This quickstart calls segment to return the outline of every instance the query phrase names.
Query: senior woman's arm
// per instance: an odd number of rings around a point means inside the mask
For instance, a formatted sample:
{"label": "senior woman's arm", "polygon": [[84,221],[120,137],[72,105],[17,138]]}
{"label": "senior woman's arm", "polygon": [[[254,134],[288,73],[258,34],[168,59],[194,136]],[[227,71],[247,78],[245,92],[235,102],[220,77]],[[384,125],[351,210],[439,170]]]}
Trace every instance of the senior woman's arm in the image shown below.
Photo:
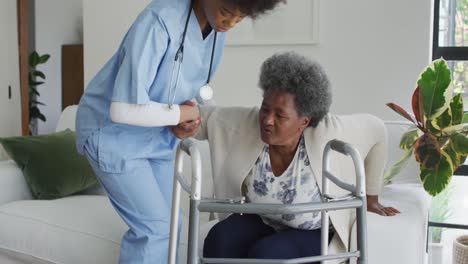
{"label": "senior woman's arm", "polygon": [[378,195],[381,193],[383,185],[383,174],[386,157],[387,153],[386,134],[386,130],[383,122],[375,116],[369,115],[369,126],[367,129],[369,133],[366,133],[368,140],[372,140],[372,146],[370,150],[367,154],[364,160],[364,164],[366,173],[366,183],[367,191],[366,189],[368,195]]}
{"label": "senior woman's arm", "polygon": [[216,106],[207,106],[199,105],[199,109],[201,118],[201,121],[200,126],[197,132],[193,137],[199,140],[208,140],[208,123],[210,120],[210,118],[215,110],[216,110]]}
{"label": "senior woman's arm", "polygon": [[392,216],[400,212],[392,207],[387,207],[380,204],[378,197],[381,193],[383,185],[383,174],[387,151],[386,130],[383,121],[376,117],[369,115],[370,119],[372,119],[371,125],[368,129],[373,132],[374,144],[371,148],[366,157],[364,163],[366,173],[367,203],[368,211],[387,216]]}

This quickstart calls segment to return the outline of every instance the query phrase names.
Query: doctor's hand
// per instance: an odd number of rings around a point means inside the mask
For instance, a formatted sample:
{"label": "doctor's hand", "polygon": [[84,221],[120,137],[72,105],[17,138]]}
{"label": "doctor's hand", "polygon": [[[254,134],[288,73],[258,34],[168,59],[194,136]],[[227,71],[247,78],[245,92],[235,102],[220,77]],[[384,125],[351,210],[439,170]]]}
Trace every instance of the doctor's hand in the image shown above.
{"label": "doctor's hand", "polygon": [[367,195],[367,211],[375,213],[384,216],[393,216],[400,213],[401,212],[392,207],[386,207],[379,203],[377,195]]}
{"label": "doctor's hand", "polygon": [[191,137],[196,134],[201,124],[201,118],[199,113],[198,108],[195,103],[190,101],[186,101],[185,103],[180,106],[181,112],[181,122],[176,126],[171,126],[170,128],[173,134],[179,139],[183,139]]}
{"label": "doctor's hand", "polygon": [[183,123],[186,123],[190,121],[194,121],[200,118],[200,114],[199,109],[195,103],[191,101],[185,101],[184,103],[179,106],[180,110],[180,118],[179,125]]}

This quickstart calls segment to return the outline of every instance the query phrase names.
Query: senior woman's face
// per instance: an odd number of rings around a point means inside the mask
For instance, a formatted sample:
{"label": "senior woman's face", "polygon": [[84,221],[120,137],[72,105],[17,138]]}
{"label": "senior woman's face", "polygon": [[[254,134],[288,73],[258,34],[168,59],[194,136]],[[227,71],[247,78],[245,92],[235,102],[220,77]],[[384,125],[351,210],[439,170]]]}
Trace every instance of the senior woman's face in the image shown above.
{"label": "senior woman's face", "polygon": [[289,93],[278,91],[272,91],[264,94],[263,100],[259,115],[259,118],[261,137],[264,142],[270,145],[285,145],[297,143],[297,142],[303,131],[308,125],[311,120],[307,117],[301,117],[296,110],[294,99],[295,99],[295,95]]}

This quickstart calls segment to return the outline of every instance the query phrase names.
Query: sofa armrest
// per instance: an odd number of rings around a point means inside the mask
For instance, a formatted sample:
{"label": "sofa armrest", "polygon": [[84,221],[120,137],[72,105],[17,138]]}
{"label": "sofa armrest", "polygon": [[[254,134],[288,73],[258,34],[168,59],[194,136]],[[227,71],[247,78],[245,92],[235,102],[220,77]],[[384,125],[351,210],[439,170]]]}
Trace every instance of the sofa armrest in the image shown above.
{"label": "sofa armrest", "polygon": [[7,160],[3,161],[0,161],[0,205],[19,200],[28,200],[33,198],[21,170],[16,164],[13,160]]}
{"label": "sofa armrest", "polygon": [[[426,244],[427,240],[429,211],[432,200],[431,196],[427,194],[421,184],[391,184],[384,187],[383,191],[379,199],[384,206],[391,206],[399,210],[402,213],[389,217],[381,216],[374,213],[368,213],[367,231],[368,237],[368,263],[391,264],[395,263],[404,264],[424,264],[427,257]],[[352,239],[350,245],[352,250],[356,250],[356,223],[352,228]]]}

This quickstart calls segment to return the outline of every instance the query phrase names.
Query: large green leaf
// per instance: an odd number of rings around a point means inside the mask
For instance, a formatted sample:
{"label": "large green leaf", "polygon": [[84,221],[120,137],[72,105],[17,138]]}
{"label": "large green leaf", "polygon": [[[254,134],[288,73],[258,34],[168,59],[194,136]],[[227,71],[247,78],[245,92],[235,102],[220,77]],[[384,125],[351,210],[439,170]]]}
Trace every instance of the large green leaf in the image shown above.
{"label": "large green leaf", "polygon": [[431,123],[433,126],[435,128],[440,131],[442,129],[450,126],[452,122],[452,115],[451,108],[449,107],[440,115],[434,119],[433,119]]}
{"label": "large green leaf", "polygon": [[441,151],[439,143],[436,137],[430,133],[426,133],[416,140],[414,147],[415,151],[414,152],[416,161],[418,161],[423,167],[428,168],[435,168],[440,161],[441,155]]}
{"label": "large green leaf", "polygon": [[428,120],[430,119],[426,120],[426,124],[425,125],[426,131],[427,131],[433,134],[440,134],[441,131],[437,128],[434,125],[432,121],[435,121],[433,120]]}
{"label": "large green leaf", "polygon": [[468,137],[464,135],[460,134],[455,134],[451,136],[451,142],[453,146],[453,148],[457,153],[462,155],[464,156],[468,155]]}
{"label": "large green leaf", "polygon": [[462,94],[460,93],[453,97],[451,102],[450,105],[451,112],[452,116],[452,124],[455,125],[461,124],[462,122],[463,117],[464,113],[463,101]]}
{"label": "large green leaf", "polygon": [[418,86],[421,87],[423,98],[424,113],[427,119],[433,119],[443,113],[449,105],[453,90],[453,86],[449,88],[451,81],[451,73],[444,59],[438,59],[433,62],[422,74],[418,82]]}
{"label": "large green leaf", "polygon": [[460,165],[465,163],[467,156],[461,156],[460,161]]}
{"label": "large green leaf", "polygon": [[413,152],[413,148],[409,148],[411,149],[408,149],[404,156],[389,168],[385,171],[384,176],[384,184],[388,184],[395,175],[399,174],[402,170],[407,164]]}
{"label": "large green leaf", "polygon": [[400,141],[400,145],[399,145],[401,149],[406,150],[413,149],[413,147],[417,138],[419,137],[418,133],[419,129],[418,128],[414,128],[407,131],[403,134]]}
{"label": "large green leaf", "polygon": [[468,133],[468,123],[462,123],[462,124],[451,126],[446,128],[442,130],[442,134],[446,136],[450,136],[454,134],[461,133]]}
{"label": "large green leaf", "polygon": [[464,113],[463,115],[462,122],[463,123],[468,123],[468,113]]}
{"label": "large green leaf", "polygon": [[425,168],[424,166],[420,165],[420,177],[423,184],[424,188],[430,195],[434,196],[443,191],[450,181],[453,171],[452,167],[449,161],[450,157],[443,150],[441,153],[441,158],[439,164],[435,168],[431,169]]}
{"label": "large green leaf", "polygon": [[455,171],[460,165],[464,164],[465,161],[467,156],[457,153],[454,147],[452,140],[451,140],[449,144],[447,144],[443,147],[443,151],[447,153],[450,157],[453,171]]}
{"label": "large green leaf", "polygon": [[445,153],[447,153],[450,158],[449,161],[451,163],[453,171],[454,170],[461,164],[461,158],[462,156],[458,154],[457,153],[454,149],[452,144],[450,141],[450,143],[445,145],[442,149]]}

